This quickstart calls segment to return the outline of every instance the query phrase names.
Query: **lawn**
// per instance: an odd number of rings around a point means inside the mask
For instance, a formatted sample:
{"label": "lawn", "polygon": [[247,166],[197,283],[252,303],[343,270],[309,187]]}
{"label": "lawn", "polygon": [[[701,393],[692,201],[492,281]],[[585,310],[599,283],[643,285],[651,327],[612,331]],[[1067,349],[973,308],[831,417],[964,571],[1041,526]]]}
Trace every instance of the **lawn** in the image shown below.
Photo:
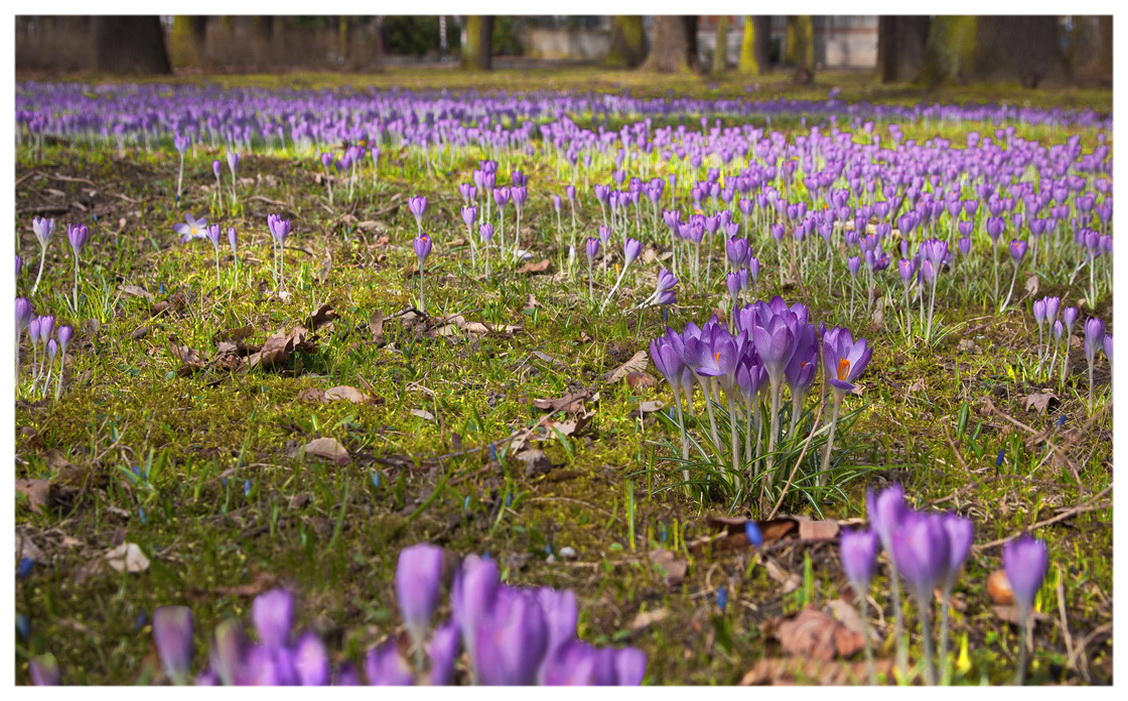
{"label": "lawn", "polygon": [[[951,683],[1010,683],[1017,670],[1022,629],[998,584],[1004,546],[1027,532],[1047,544],[1050,567],[1035,596],[1029,684],[1112,683],[1112,351],[1086,346],[1085,320],[1098,317],[1112,334],[1110,92],[964,88],[924,96],[904,86],[874,87],[860,74],[826,74],[817,88],[791,94],[780,77],[658,80],[629,72],[502,70],[487,74],[397,69],[374,76],[220,76],[140,84],[30,83],[17,84],[16,293],[74,335],[55,357],[21,332],[16,393],[17,680],[27,684],[32,657],[53,654],[65,684],[166,683],[153,643],[153,610],[169,604],[193,608],[199,673],[215,627],[227,617],[250,620],[253,597],[281,586],[297,596],[296,624],[320,635],[335,669],[404,629],[393,577],[401,549],[426,541],[446,549],[448,579],[456,557],[488,554],[508,585],[574,590],[580,638],[596,646],[635,647],[648,656],[645,685],[866,681],[861,649],[802,648],[793,619],[808,606],[821,613],[816,628],[863,640],[859,595],[840,566],[840,533],[867,523],[866,492],[900,484],[914,509],[953,512],[974,524],[974,540],[951,597]],[[796,404],[784,393],[771,437],[772,391],[760,390],[745,413],[719,394],[713,407],[699,390],[677,401],[649,349],[667,330],[736,317],[729,286],[745,270],[737,308],[776,296],[807,308],[812,325],[844,326],[873,350],[853,389],[838,391],[816,375]],[[898,670],[889,557],[883,554],[869,595],[868,622],[883,679],[909,684],[928,679],[919,603],[907,604],[909,666]],[[490,179],[484,160],[496,161],[495,188],[527,186],[521,211],[476,187],[474,224],[465,224],[461,184]],[[1053,295],[1078,315],[1061,343],[1035,318],[1034,302]],[[187,215],[221,225],[216,242],[175,232]],[[56,219],[37,285],[41,254],[32,217]],[[673,304],[654,303],[661,269],[678,276]],[[76,257],[65,229],[80,223],[90,234]],[[134,543],[145,562],[106,556]],[[674,233],[662,213],[677,210],[686,232]],[[728,238],[747,239],[747,255],[728,254]],[[291,222],[288,237],[267,225],[270,214]]]}

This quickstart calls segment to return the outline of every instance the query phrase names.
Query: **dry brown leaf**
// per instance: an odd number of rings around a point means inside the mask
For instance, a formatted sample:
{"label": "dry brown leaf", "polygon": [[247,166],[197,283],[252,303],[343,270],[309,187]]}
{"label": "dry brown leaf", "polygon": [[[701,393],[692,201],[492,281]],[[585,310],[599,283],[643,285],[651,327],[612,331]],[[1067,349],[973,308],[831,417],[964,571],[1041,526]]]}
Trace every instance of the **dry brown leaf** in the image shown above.
{"label": "dry brown leaf", "polygon": [[[854,685],[868,683],[868,669],[865,661],[852,662],[837,660],[829,661],[813,659],[800,659],[788,657],[778,658],[765,657],[758,660],[742,679],[740,685],[788,685],[817,683],[821,685],[830,686]],[[875,672],[880,679],[892,680],[894,665],[891,659],[878,659],[874,661]]]}
{"label": "dry brown leaf", "polygon": [[42,512],[53,506],[55,501],[55,487],[49,480],[18,478],[15,481],[15,488],[17,492],[25,495],[32,509],[36,511]]}
{"label": "dry brown leaf", "polygon": [[337,386],[325,391],[324,394],[324,399],[328,401],[337,400],[346,400],[355,403],[362,403],[366,404],[374,402],[374,398],[351,386]]}
{"label": "dry brown leaf", "polygon": [[558,398],[552,399],[535,399],[532,404],[538,409],[554,411],[561,411],[567,413],[579,411],[583,406],[583,402],[592,397],[591,393],[585,389],[580,391],[570,393]]}
{"label": "dry brown leaf", "polygon": [[824,520],[820,521],[804,519],[796,519],[798,524],[798,537],[803,540],[832,540],[838,536],[840,529],[840,525],[835,521],[828,521]]}
{"label": "dry brown leaf", "polygon": [[538,449],[529,448],[518,452],[513,455],[515,459],[524,464],[524,473],[526,477],[531,477],[548,473],[554,467],[552,463],[544,452]]}
{"label": "dry brown leaf", "polygon": [[649,363],[647,350],[642,350],[635,353],[631,358],[621,365],[613,370],[603,375],[601,379],[605,382],[612,383],[624,378],[631,372],[642,371],[647,368]]}
{"label": "dry brown leaf", "polygon": [[1044,414],[1048,412],[1054,403],[1060,402],[1058,396],[1050,391],[1045,393],[1038,393],[1027,395],[1024,400],[1024,407],[1026,411],[1036,410],[1040,414]]}
{"label": "dry brown leaf", "polygon": [[1024,288],[1029,295],[1032,296],[1037,295],[1040,287],[1040,281],[1037,275],[1030,275],[1025,282]]}
{"label": "dry brown leaf", "polygon": [[522,265],[517,271],[518,273],[525,274],[543,273],[549,268],[550,262],[547,258],[535,263],[529,262]]}
{"label": "dry brown leaf", "polygon": [[640,404],[628,414],[628,417],[634,419],[643,418],[648,414],[656,412],[660,410],[664,407],[664,403],[658,400],[649,400],[638,403]]}
{"label": "dry brown leaf", "polygon": [[853,631],[820,609],[809,606],[796,614],[775,619],[765,624],[765,632],[778,639],[784,652],[790,655],[827,661],[837,658],[849,658],[861,650],[865,644],[863,636]]}
{"label": "dry brown leaf", "polygon": [[304,451],[307,455],[311,455],[331,461],[339,465],[346,465],[351,460],[348,452],[342,444],[334,438],[328,437],[323,437],[312,440],[304,446]]}
{"label": "dry brown leaf", "polygon": [[781,585],[780,595],[785,595],[798,589],[802,584],[802,579],[799,575],[789,572],[782,567],[774,560],[770,558],[765,561],[764,565],[767,572],[770,577]]}
{"label": "dry brown leaf", "polygon": [[426,410],[413,408],[409,411],[412,415],[429,421],[434,421],[435,419],[433,414]]}
{"label": "dry brown leaf", "polygon": [[269,336],[258,351],[248,357],[248,367],[261,367],[265,369],[278,369],[288,364],[291,360],[295,351],[299,349],[309,351],[316,349],[316,344],[309,340],[307,328],[298,326],[285,333],[280,331]]}
{"label": "dry brown leaf", "polygon": [[657,609],[649,611],[640,611],[635,617],[629,626],[629,630],[636,633],[641,631],[652,625],[660,622],[669,616],[669,609]]}
{"label": "dry brown leaf", "polygon": [[856,608],[845,600],[840,598],[836,598],[826,602],[827,607],[836,619],[852,631],[864,636],[866,633],[867,628],[864,620]]}
{"label": "dry brown leaf", "polygon": [[154,299],[153,295],[143,288],[136,285],[125,285],[122,289],[123,293],[133,296],[138,296],[144,298],[151,303],[152,303]]}
{"label": "dry brown leaf", "polygon": [[311,314],[305,325],[312,331],[316,331],[322,326],[336,319],[338,315],[329,303],[323,303]]}
{"label": "dry brown leaf", "polygon": [[138,573],[147,570],[151,563],[137,544],[127,542],[115,547],[103,554],[108,565],[113,569],[119,572]]}
{"label": "dry brown leaf", "polygon": [[688,560],[679,557],[671,551],[664,549],[655,549],[648,553],[649,560],[658,566],[664,572],[667,586],[675,587],[683,582],[688,571]]}
{"label": "dry brown leaf", "polygon": [[[1013,605],[992,605],[992,610],[999,619],[1013,625],[1019,626],[1023,623],[1019,616],[1017,606]],[[1053,620],[1053,617],[1047,614],[1036,611],[1032,613],[1032,619],[1035,624]]]}
{"label": "dry brown leaf", "polygon": [[626,376],[626,381],[629,387],[633,390],[656,387],[658,383],[657,379],[649,373],[637,371],[631,371]]}
{"label": "dry brown leaf", "polygon": [[378,344],[383,343],[383,335],[384,317],[382,311],[376,310],[371,316],[369,322],[369,327],[371,334],[372,342]]}
{"label": "dry brown leaf", "polygon": [[296,396],[296,400],[301,401],[317,403],[321,403],[326,401],[326,392],[319,388],[310,387],[300,390]]}

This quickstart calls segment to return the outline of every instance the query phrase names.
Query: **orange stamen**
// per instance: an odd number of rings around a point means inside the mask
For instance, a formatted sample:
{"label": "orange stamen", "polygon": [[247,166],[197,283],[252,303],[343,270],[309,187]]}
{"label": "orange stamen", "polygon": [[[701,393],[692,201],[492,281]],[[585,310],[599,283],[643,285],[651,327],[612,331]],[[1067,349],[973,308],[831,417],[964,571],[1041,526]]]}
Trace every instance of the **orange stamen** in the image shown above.
{"label": "orange stamen", "polygon": [[845,382],[849,373],[850,363],[847,359],[843,358],[839,361],[837,372],[837,378],[841,381]]}

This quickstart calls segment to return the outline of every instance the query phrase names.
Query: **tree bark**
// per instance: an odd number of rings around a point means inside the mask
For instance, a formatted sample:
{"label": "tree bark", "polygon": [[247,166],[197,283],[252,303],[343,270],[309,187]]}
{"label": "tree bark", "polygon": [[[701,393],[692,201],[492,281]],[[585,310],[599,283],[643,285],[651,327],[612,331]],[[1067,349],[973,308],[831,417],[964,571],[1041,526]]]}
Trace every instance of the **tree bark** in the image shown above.
{"label": "tree bark", "polygon": [[765,74],[770,71],[770,16],[745,16],[740,56],[737,69],[739,73],[752,76]]}
{"label": "tree bark", "polygon": [[716,39],[714,49],[712,70],[717,73],[721,73],[727,70],[728,66],[727,59],[728,36],[730,28],[730,17],[727,15],[723,15],[718,18],[716,33]]}
{"label": "tree bark", "polygon": [[930,27],[930,19],[926,16],[880,16],[878,27],[878,78],[882,83],[903,82],[916,82],[920,76],[925,59],[925,49]]}
{"label": "tree bark", "polygon": [[800,85],[813,85],[815,76],[815,51],[813,29],[813,22],[811,16],[803,15],[799,16],[788,16],[787,21],[786,46],[786,61],[794,67],[793,82]]}
{"label": "tree bark", "polygon": [[465,18],[466,25],[465,38],[462,47],[462,67],[481,70],[488,70],[492,69],[491,54],[491,47],[494,17],[472,15]]}
{"label": "tree bark", "polygon": [[925,48],[925,58],[921,70],[920,80],[927,86],[931,88],[943,83],[957,82],[965,83],[973,77],[972,71],[976,48],[977,16],[965,16],[940,15],[932,19]]}
{"label": "tree bark", "polygon": [[696,50],[696,33],[697,17],[660,15],[654,17],[654,32],[650,50],[646,59],[640,67],[641,70],[665,73],[686,73],[697,69]]}
{"label": "tree bark", "polygon": [[1071,80],[1069,66],[1060,44],[1060,25],[1056,16],[1008,16],[980,16],[977,22],[974,74],[977,79],[984,81],[1016,81],[1026,88],[1035,88],[1045,83],[1066,84]]}
{"label": "tree bark", "polygon": [[646,58],[645,35],[643,30],[642,17],[637,15],[617,15],[611,17],[611,44],[604,63],[608,68],[635,68]]}
{"label": "tree bark", "polygon": [[94,22],[95,65],[98,71],[115,74],[158,74],[167,75],[172,73],[159,16],[95,16]]}

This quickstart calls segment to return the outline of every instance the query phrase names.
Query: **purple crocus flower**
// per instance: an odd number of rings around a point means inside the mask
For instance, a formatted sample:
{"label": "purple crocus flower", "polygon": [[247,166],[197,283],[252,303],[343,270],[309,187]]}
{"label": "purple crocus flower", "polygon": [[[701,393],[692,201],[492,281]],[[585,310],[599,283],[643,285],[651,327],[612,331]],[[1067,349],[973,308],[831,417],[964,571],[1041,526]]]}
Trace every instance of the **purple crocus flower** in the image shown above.
{"label": "purple crocus flower", "polygon": [[548,630],[542,608],[530,592],[521,592],[508,587],[498,592],[501,599],[493,612],[480,623],[475,634],[476,669],[480,682],[487,685],[530,685],[535,683],[540,664],[547,650]]}
{"label": "purple crocus flower", "polygon": [[[443,548],[423,543],[401,550],[395,576],[395,586],[400,610],[413,641],[417,647],[421,645],[433,614],[439,602],[443,559]],[[426,257],[421,254],[420,262]]]}
{"label": "purple crocus flower", "polygon": [[298,683],[302,686],[324,686],[329,684],[330,670],[328,652],[322,640],[312,632],[307,632],[300,637],[294,647],[291,660],[294,674]]}
{"label": "purple crocus flower", "polygon": [[79,254],[89,237],[89,232],[88,227],[82,224],[71,225],[67,224],[67,234],[68,240],[76,256]]}
{"label": "purple crocus flower", "polygon": [[905,501],[904,491],[900,483],[895,483],[880,492],[875,492],[871,489],[867,491],[867,514],[872,527],[879,537],[885,550],[891,553],[892,535],[911,510]]}
{"label": "purple crocus flower", "polygon": [[450,595],[452,618],[458,627],[472,662],[476,661],[474,643],[478,626],[492,610],[499,588],[501,587],[497,565],[493,561],[483,559],[475,555],[471,555],[463,560],[462,565],[453,582]]}
{"label": "purple crocus flower", "polygon": [[843,327],[836,327],[825,332],[823,336],[823,360],[827,381],[837,390],[848,393],[854,389],[853,383],[866,367],[872,356],[872,350],[864,338],[854,341],[851,332]]}
{"label": "purple crocus flower", "polygon": [[428,205],[428,201],[426,196],[418,196],[414,197],[409,197],[408,206],[410,212],[414,217],[418,223],[420,223]]}
{"label": "purple crocus flower", "polygon": [[237,233],[235,227],[229,227],[226,232],[229,245],[231,249],[233,255],[237,255]]}
{"label": "purple crocus flower", "polygon": [[931,591],[940,584],[950,565],[950,542],[947,530],[940,515],[909,512],[892,535],[892,550],[898,571],[922,607],[929,601]]}
{"label": "purple crocus flower", "polygon": [[1019,614],[1020,619],[1025,621],[1033,607],[1034,600],[1048,569],[1048,553],[1045,543],[1026,534],[1007,543],[1003,550],[1003,563]]}
{"label": "purple crocus flower", "polygon": [[598,253],[600,246],[600,239],[588,237],[585,247],[585,252],[589,260],[594,259]]}
{"label": "purple crocus flower", "polygon": [[463,206],[461,209],[461,217],[465,224],[470,228],[476,219],[478,211],[477,206],[473,205],[468,206]]}
{"label": "purple crocus flower", "polygon": [[227,151],[226,158],[231,174],[234,175],[237,167],[241,161],[241,157],[238,153],[231,151]]}
{"label": "purple crocus flower", "polygon": [[545,587],[536,590],[535,595],[543,613],[547,629],[547,641],[545,653],[543,657],[539,675],[542,679],[550,660],[562,646],[576,638],[576,628],[578,620],[578,612],[575,594],[570,590],[558,590]]}
{"label": "purple crocus flower", "polygon": [[460,641],[459,630],[453,623],[449,622],[436,628],[427,646],[427,654],[431,661],[430,682],[431,686],[443,686],[450,685],[453,679],[455,664],[459,655]]}
{"label": "purple crocus flower", "polygon": [[40,343],[46,343],[50,337],[54,329],[55,321],[55,317],[52,315],[47,315],[39,317],[40,325]]}
{"label": "purple crocus flower", "polygon": [[869,588],[876,564],[876,557],[879,544],[879,538],[873,530],[868,529],[864,530],[850,529],[843,531],[840,538],[840,556],[843,570],[858,596],[864,597]]}
{"label": "purple crocus flower", "polygon": [[57,354],[58,350],[58,345],[55,339],[52,338],[47,341],[46,346],[46,350],[49,361],[53,362]]}
{"label": "purple crocus flower", "polygon": [[432,242],[430,238],[427,234],[421,234],[414,239],[413,246],[416,255],[421,268],[426,259],[430,254],[432,250]]}
{"label": "purple crocus flower", "polygon": [[292,226],[291,220],[283,219],[277,214],[270,214],[267,218],[268,228],[273,237],[278,243],[283,244],[290,234]]}
{"label": "purple crocus flower", "polygon": [[498,188],[493,189],[493,196],[495,201],[499,208],[504,208],[510,200],[511,194],[510,188],[505,186]]}
{"label": "purple crocus flower", "polygon": [[[32,319],[33,312],[31,303],[25,297],[19,297],[15,299],[15,318],[17,335],[25,329],[27,329]],[[70,327],[61,327],[65,329]],[[62,329],[59,330],[61,335]]]}
{"label": "purple crocus flower", "polygon": [[963,564],[970,552],[974,536],[974,526],[971,521],[951,513],[942,514],[942,525],[946,530],[949,542],[949,560],[942,583],[945,591],[950,591],[954,585]]}
{"label": "purple crocus flower", "polygon": [[18,277],[22,269],[23,262],[21,257],[17,253],[15,256],[15,275]]}
{"label": "purple crocus flower", "polygon": [[222,234],[221,227],[217,224],[211,224],[205,230],[205,235],[212,244],[214,249],[218,250]]}
{"label": "purple crocus flower", "polygon": [[294,601],[291,593],[283,589],[275,589],[257,596],[252,605],[252,618],[262,644],[268,648],[282,648],[289,644],[294,612]]}
{"label": "purple crocus flower", "polygon": [[195,651],[193,633],[194,629],[193,616],[190,608],[183,606],[164,606],[156,609],[153,614],[153,636],[165,671],[175,684],[187,684],[191,677],[191,667]]}
{"label": "purple crocus flower", "polygon": [[751,251],[747,240],[742,238],[732,237],[725,242],[726,254],[730,262],[734,268],[738,268],[746,266],[751,256]]}
{"label": "purple crocus flower", "polygon": [[1113,356],[1113,334],[1106,334],[1103,343],[1103,350],[1109,362],[1110,370],[1110,374],[1112,374]]}
{"label": "purple crocus flower", "polygon": [[627,237],[624,246],[624,268],[632,263],[641,254],[642,248],[641,242],[633,238]]}
{"label": "purple crocus flower", "polygon": [[208,221],[205,218],[197,219],[190,214],[185,214],[185,223],[176,224],[173,228],[176,233],[181,234],[181,242],[187,242],[193,239],[200,238],[204,238],[207,234]]}
{"label": "purple crocus flower", "polygon": [[50,653],[46,653],[32,658],[29,663],[29,671],[32,682],[35,686],[58,686],[61,681],[61,670],[55,657]]}
{"label": "purple crocus flower", "polygon": [[1098,351],[1102,349],[1103,342],[1105,334],[1105,326],[1102,320],[1096,317],[1092,317],[1086,320],[1084,327],[1084,348],[1086,356],[1089,362],[1092,363]]}
{"label": "purple crocus flower", "polygon": [[214,176],[218,179],[221,177],[221,173],[222,165],[219,160],[213,160],[212,164],[212,168]]}
{"label": "purple crocus flower", "polygon": [[41,247],[46,247],[56,228],[56,223],[54,219],[39,218],[35,217],[32,222],[32,229]]}
{"label": "purple crocus flower", "polygon": [[383,644],[369,651],[364,660],[365,671],[369,685],[388,686],[407,686],[414,685],[415,679],[410,666],[399,653],[395,639],[391,639]]}
{"label": "purple crocus flower", "polygon": [[484,223],[479,228],[479,233],[482,240],[487,244],[492,238],[494,234],[494,229],[490,223]]}
{"label": "purple crocus flower", "polygon": [[1021,262],[1025,256],[1028,246],[1027,242],[1019,239],[1014,239],[1010,241],[1009,249],[1010,255],[1012,259],[1016,264]]}
{"label": "purple crocus flower", "polygon": [[216,626],[214,634],[214,641],[209,651],[210,667],[221,682],[225,685],[232,686],[238,684],[244,668],[247,655],[251,648],[240,623],[234,620],[225,620]]}
{"label": "purple crocus flower", "polygon": [[458,187],[460,194],[465,201],[470,202],[474,200],[476,196],[476,187],[471,183],[461,183]]}

